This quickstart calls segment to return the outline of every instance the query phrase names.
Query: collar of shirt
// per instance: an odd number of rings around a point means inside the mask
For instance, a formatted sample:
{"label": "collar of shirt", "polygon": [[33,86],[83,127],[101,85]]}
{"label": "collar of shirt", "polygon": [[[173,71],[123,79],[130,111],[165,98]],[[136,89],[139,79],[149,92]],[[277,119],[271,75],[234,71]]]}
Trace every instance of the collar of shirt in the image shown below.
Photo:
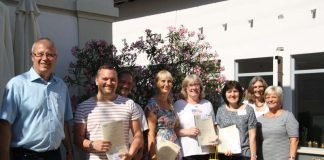
{"label": "collar of shirt", "polygon": [[41,82],[45,84],[48,84],[57,82],[57,78],[52,74],[49,81],[44,80],[43,78],[39,76],[39,75],[33,68],[32,66],[31,69],[29,71],[29,78],[28,76],[29,81],[34,82]]}

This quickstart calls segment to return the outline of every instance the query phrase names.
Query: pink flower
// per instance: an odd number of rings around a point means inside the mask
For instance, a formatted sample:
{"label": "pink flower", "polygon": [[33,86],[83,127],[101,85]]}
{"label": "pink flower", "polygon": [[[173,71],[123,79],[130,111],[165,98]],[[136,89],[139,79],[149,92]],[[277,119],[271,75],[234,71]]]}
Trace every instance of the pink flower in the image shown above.
{"label": "pink flower", "polygon": [[172,26],[169,26],[168,28],[169,32],[175,32],[176,31],[176,27]]}
{"label": "pink flower", "polygon": [[216,88],[215,90],[217,93],[221,93],[221,89],[220,88]]}
{"label": "pink flower", "polygon": [[184,36],[184,34],[188,33],[188,29],[183,27],[182,25],[179,30],[179,32],[180,36]]}
{"label": "pink flower", "polygon": [[190,37],[194,37],[195,33],[194,31],[190,32],[189,32],[188,36]]}
{"label": "pink flower", "polygon": [[193,69],[193,72],[198,75],[202,74],[201,73],[201,68],[199,66],[195,66]]}
{"label": "pink flower", "polygon": [[76,56],[78,52],[79,48],[76,46],[74,46],[71,50],[73,56]]}

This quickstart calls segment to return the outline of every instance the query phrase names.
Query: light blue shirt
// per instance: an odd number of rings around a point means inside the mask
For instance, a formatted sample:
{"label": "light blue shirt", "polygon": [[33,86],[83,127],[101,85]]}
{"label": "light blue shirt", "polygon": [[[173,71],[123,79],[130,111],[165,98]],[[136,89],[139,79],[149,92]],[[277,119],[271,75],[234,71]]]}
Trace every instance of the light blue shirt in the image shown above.
{"label": "light blue shirt", "polygon": [[6,120],[11,124],[12,132],[11,147],[21,147],[40,152],[57,149],[60,145],[65,136],[64,131],[64,122],[73,119],[71,104],[67,86],[66,85],[63,80],[53,75],[48,82],[44,80],[37,74],[32,67],[28,72],[24,73],[13,78],[8,82],[4,94],[2,106],[0,113],[0,119]]}

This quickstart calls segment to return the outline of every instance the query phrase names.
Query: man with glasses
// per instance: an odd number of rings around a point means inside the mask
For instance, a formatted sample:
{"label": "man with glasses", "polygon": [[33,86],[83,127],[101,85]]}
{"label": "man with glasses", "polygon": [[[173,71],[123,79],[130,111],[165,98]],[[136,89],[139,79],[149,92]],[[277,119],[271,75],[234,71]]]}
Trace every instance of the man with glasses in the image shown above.
{"label": "man with glasses", "polygon": [[73,119],[68,89],[63,80],[55,76],[53,72],[57,59],[56,49],[53,41],[48,38],[40,38],[33,44],[31,56],[33,65],[29,71],[15,77],[8,82],[4,93],[4,98],[0,112],[0,160],[14,160],[28,160],[32,159],[43,160],[60,160],[61,156],[59,147],[62,141],[65,146],[67,153],[67,159],[73,159],[72,148],[67,121]]}

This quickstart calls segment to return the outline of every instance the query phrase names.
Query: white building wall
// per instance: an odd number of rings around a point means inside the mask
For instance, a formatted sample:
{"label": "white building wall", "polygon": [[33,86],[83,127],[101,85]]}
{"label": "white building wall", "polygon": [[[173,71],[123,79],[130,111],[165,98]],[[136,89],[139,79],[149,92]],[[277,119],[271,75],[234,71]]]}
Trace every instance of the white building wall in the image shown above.
{"label": "white building wall", "polygon": [[75,16],[68,14],[59,14],[54,12],[42,11],[41,15],[39,16],[38,21],[40,26],[41,34],[44,37],[49,37],[55,42],[57,49],[58,58],[55,70],[55,72],[58,76],[63,78],[64,76],[68,75],[68,72],[69,64],[73,59],[74,58],[71,53],[71,48],[74,46],[78,45],[78,34],[77,19]]}
{"label": "white building wall", "polygon": [[[74,60],[71,54],[71,48],[77,45],[83,47],[86,42],[92,39],[101,39],[111,43],[112,39],[112,22],[118,15],[118,9],[114,7],[114,3],[113,0],[108,0],[104,1],[100,0],[94,0],[90,1],[86,0],[68,0],[70,1],[62,0],[51,1],[45,0],[37,0],[36,2],[40,12],[37,21],[38,22],[42,37],[49,37],[55,42],[58,52],[58,60],[55,71],[55,74],[62,78],[68,74],[68,67],[70,62]],[[15,26],[16,8],[19,0],[0,0],[2,2],[10,8],[10,22],[12,37],[14,36]]]}
{"label": "white building wall", "polygon": [[[207,40],[219,54],[225,69],[224,73],[227,79],[235,79],[235,74],[234,61],[237,59],[242,59],[274,56],[280,54],[284,57],[283,64],[283,84],[285,91],[285,103],[292,104],[292,97],[291,92],[293,88],[291,85],[291,72],[290,63],[291,55],[308,53],[323,52],[324,48],[323,42],[324,40],[324,1],[320,0],[274,0],[270,1],[264,0],[230,0],[182,10],[178,10],[139,18],[121,21],[113,23],[113,43],[121,49],[122,43],[122,39],[126,38],[128,42],[133,42],[139,37],[144,35],[144,30],[148,28],[157,33],[162,33],[162,36],[166,34],[168,26],[176,26],[183,25],[191,30],[198,31],[198,28],[202,27]],[[316,9],[316,18],[312,19],[311,9]],[[253,28],[250,28],[249,19],[253,19],[254,23]],[[280,52],[276,51],[277,47],[284,47],[284,51]],[[146,64],[142,57],[137,64]],[[227,22],[227,31],[225,31],[223,25]],[[281,14],[284,18],[279,18]]]}
{"label": "white building wall", "polygon": [[[44,7],[38,4],[41,13],[40,14],[37,19],[42,37],[48,37],[52,39],[55,43],[57,48],[58,54],[58,61],[55,70],[55,74],[62,78],[68,74],[68,67],[69,63],[73,60],[73,57],[70,50],[73,46],[78,45],[78,35],[77,16],[70,11],[59,10],[51,8]],[[15,27],[16,13],[15,15],[16,9],[16,5],[19,3],[15,1],[11,1],[10,3],[4,3],[9,7],[10,11],[10,23],[12,35],[12,38],[14,38]]]}

